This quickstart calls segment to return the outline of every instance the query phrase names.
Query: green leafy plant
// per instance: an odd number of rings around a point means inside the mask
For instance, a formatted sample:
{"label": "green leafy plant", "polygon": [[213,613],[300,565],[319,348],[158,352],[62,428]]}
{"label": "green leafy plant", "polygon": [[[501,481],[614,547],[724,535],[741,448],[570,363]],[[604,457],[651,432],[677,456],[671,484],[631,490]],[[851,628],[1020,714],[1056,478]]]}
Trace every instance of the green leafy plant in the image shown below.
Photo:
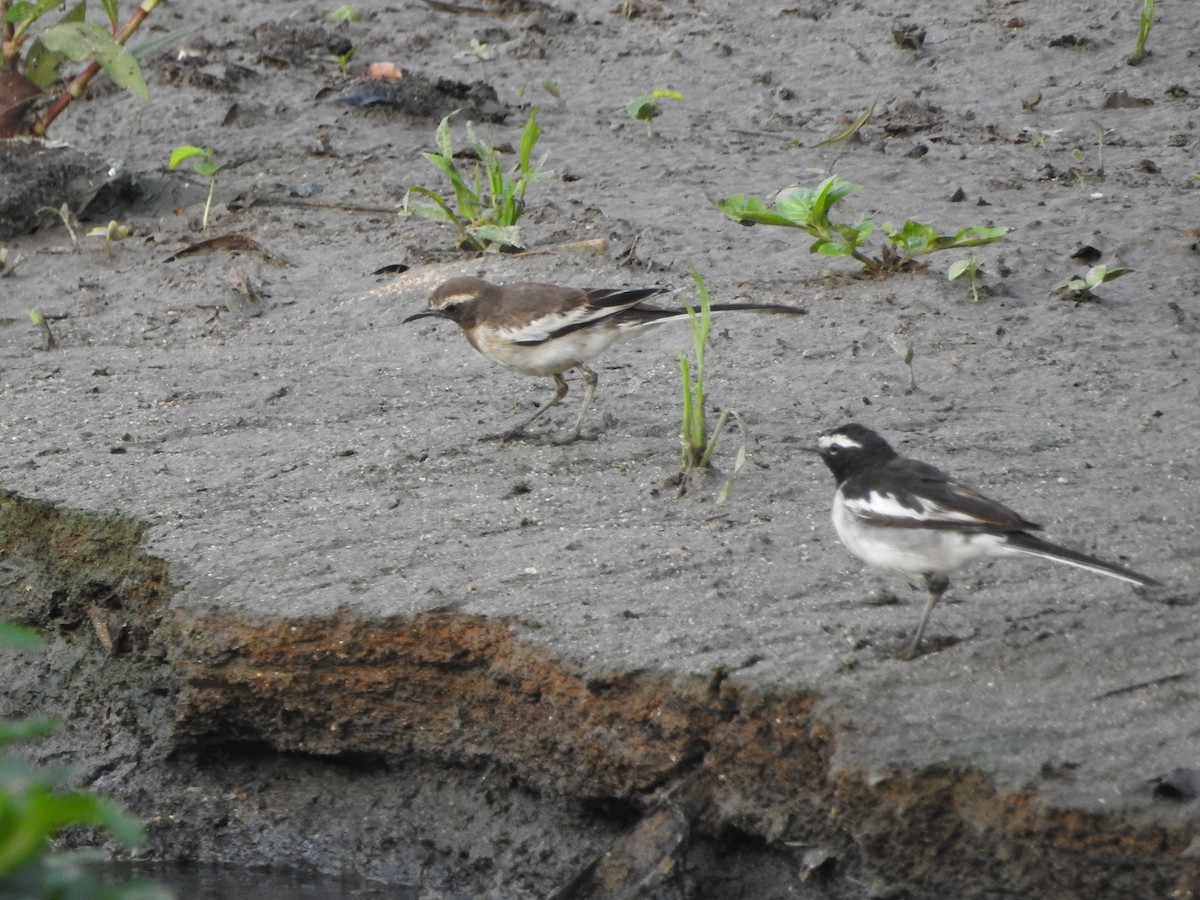
{"label": "green leafy plant", "polygon": [[[449,180],[454,193],[453,206],[434,190],[421,186],[410,187],[402,209],[402,215],[415,215],[452,225],[458,232],[456,245],[461,249],[497,251],[524,248],[516,223],[524,211],[524,199],[528,185],[548,174],[542,170],[548,153],[535,163],[531,156],[541,134],[536,105],[532,110],[522,132],[516,161],[506,173],[497,150],[479,139],[470,121],[465,125],[476,159],[473,171],[460,170],[453,148],[450,127],[452,114],[441,120],[435,134],[438,152],[424,152],[424,157]],[[411,199],[413,194],[427,199],[429,203]]]}
{"label": "green leafy plant", "polygon": [[907,219],[899,228],[885,222],[883,229],[888,239],[878,255],[870,255],[865,249],[875,224],[870,218],[849,222],[834,221],[830,212],[839,203],[861,188],[835,175],[827,178],[815,189],[800,187],[789,188],[777,195],[772,206],[757,198],[739,194],[717,201],[717,207],[734,221],[744,225],[762,224],[802,229],[816,239],[810,246],[810,252],[831,256],[848,256],[861,263],[866,271],[876,274],[907,269],[916,257],[943,250],[971,247],[992,243],[1010,230],[1004,227],[973,226],[949,235],[942,235],[932,226]]}
{"label": "green leafy plant", "polygon": [[342,4],[330,14],[329,18],[334,22],[338,24],[359,22],[360,16],[356,8],[348,4]]}
{"label": "green leafy plant", "polygon": [[228,166],[217,164],[214,151],[210,148],[204,148],[188,145],[182,145],[173,149],[170,156],[168,168],[173,171],[185,161],[192,161],[192,167],[196,173],[209,179],[209,189],[204,208],[202,219],[202,232],[207,230],[210,211],[218,176]]}
{"label": "green leafy plant", "polygon": [[1144,47],[1152,26],[1155,12],[1155,0],[1144,0],[1140,16],[1139,28],[1134,51],[1127,61],[1131,65],[1137,65],[1143,61],[1148,54]]}
{"label": "green leafy plant", "polygon": [[[44,135],[49,126],[70,103],[81,98],[89,82],[102,70],[119,87],[142,99],[148,98],[148,90],[138,60],[124,45],[156,6],[159,0],[144,0],[124,27],[120,27],[117,0],[101,0],[108,26],[85,20],[85,3],[81,1],[72,7],[55,23],[38,31],[34,30],[51,11],[62,6],[61,0],[0,0],[0,69],[13,73],[0,83],[9,85],[0,96],[0,137],[11,136],[23,130],[26,107],[46,88],[61,78],[61,67],[68,60],[89,62],[27,130],[36,137]],[[19,101],[15,107],[5,102],[12,91]]]}
{"label": "green leafy plant", "polygon": [[[40,900],[170,900],[170,892],[155,884],[138,884],[115,888],[102,882],[89,873],[84,864],[95,861],[95,855],[85,851],[54,853],[50,841],[66,828],[83,827],[102,829],[127,847],[137,847],[146,839],[141,825],[109,799],[93,792],[65,789],[71,773],[66,770],[37,768],[13,751],[13,744],[43,738],[55,731],[56,722],[42,717],[0,721],[0,895]],[[13,651],[30,652],[40,649],[44,643],[34,631],[6,622],[0,622],[0,646]]]}
{"label": "green leafy plant", "polygon": [[949,267],[947,275],[949,280],[954,281],[966,275],[969,279],[970,289],[974,302],[979,303],[978,284],[985,274],[976,257],[972,255],[971,257],[955,262]]}
{"label": "green leafy plant", "polygon": [[1110,268],[1105,265],[1097,265],[1088,270],[1083,277],[1075,276],[1054,287],[1055,292],[1076,300],[1095,299],[1094,290],[1103,284],[1133,272],[1131,268],[1116,267]]}
{"label": "green leafy plant", "polygon": [[661,115],[662,111],[658,101],[665,99],[680,101],[685,99],[681,92],[665,88],[657,88],[629,102],[626,106],[626,112],[633,119],[637,121],[645,121],[647,125],[647,134],[648,138],[653,138],[653,120]]}

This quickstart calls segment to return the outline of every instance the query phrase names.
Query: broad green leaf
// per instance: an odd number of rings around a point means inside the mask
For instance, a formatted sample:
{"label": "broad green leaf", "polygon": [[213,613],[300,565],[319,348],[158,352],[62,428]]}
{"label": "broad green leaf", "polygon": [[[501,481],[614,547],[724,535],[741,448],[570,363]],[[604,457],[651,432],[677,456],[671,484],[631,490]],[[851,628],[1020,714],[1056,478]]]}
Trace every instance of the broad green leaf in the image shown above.
{"label": "broad green leaf", "polygon": [[490,224],[467,228],[468,233],[476,239],[504,247],[522,248],[525,246],[520,237],[518,226],[502,226]]}
{"label": "broad green leaf", "polygon": [[765,203],[757,198],[740,194],[728,197],[716,202],[716,207],[732,219],[742,224],[764,224],[785,227],[804,227],[803,223],[795,221],[770,209]]}
{"label": "broad green leaf", "polygon": [[839,176],[833,175],[826,179],[818,186],[813,205],[813,216],[824,220],[828,218],[829,210],[837,203],[859,190],[861,186],[848,182]]}
{"label": "broad green leaf", "polygon": [[821,239],[814,242],[810,247],[810,252],[814,252],[826,256],[850,256],[854,248],[842,243]]}
{"label": "broad green leaf", "polygon": [[973,226],[962,230],[956,233],[953,238],[955,247],[966,247],[983,245],[997,240],[1012,229],[1005,227]]}
{"label": "broad green leaf", "polygon": [[183,145],[174,148],[171,153],[168,165],[169,170],[175,170],[182,162],[198,157],[203,158],[212,156],[212,149],[203,148],[189,145]]}
{"label": "broad green leaf", "polygon": [[648,94],[627,103],[626,110],[627,114],[636,121],[649,121],[661,114],[661,110]]}
{"label": "broad green leaf", "polygon": [[21,1],[13,4],[5,14],[4,21],[17,25],[23,22],[30,22],[34,21],[47,12],[60,4],[61,0],[36,0],[36,2],[25,2]]}
{"label": "broad green leaf", "polygon": [[974,261],[969,259],[957,261],[948,268],[948,280],[956,280],[969,270]]}
{"label": "broad green leaf", "polygon": [[813,206],[817,199],[817,191],[805,188],[798,187],[781,192],[774,202],[775,209],[786,218],[800,227],[808,227],[813,225]]}
{"label": "broad green leaf", "polygon": [[1104,265],[1098,265],[1089,270],[1085,277],[1088,287],[1091,288],[1123,276],[1134,271],[1130,268],[1126,268],[1116,267],[1111,269]]}
{"label": "broad green leaf", "polygon": [[73,60],[94,60],[117,85],[141,99],[148,99],[148,90],[137,59],[125,48],[116,42],[100,24],[87,22],[67,22],[58,24],[42,33],[41,40],[48,50],[64,53]]}
{"label": "broad green leaf", "polygon": [[936,247],[939,237],[936,229],[931,226],[907,219],[901,229],[896,229],[887,222],[884,226],[884,230],[890,241],[898,247],[909,257],[932,252]]}
{"label": "broad green leaf", "polygon": [[865,243],[873,230],[874,225],[873,220],[867,219],[855,224],[832,223],[832,229],[850,249],[855,249]]}
{"label": "broad green leaf", "polygon": [[[65,54],[48,50],[39,37],[34,40],[25,55],[24,74],[40,88],[46,88],[60,78],[60,66],[68,58]],[[83,22],[86,14],[85,0],[81,0],[60,19],[60,23]],[[51,1],[50,6],[58,5]]]}

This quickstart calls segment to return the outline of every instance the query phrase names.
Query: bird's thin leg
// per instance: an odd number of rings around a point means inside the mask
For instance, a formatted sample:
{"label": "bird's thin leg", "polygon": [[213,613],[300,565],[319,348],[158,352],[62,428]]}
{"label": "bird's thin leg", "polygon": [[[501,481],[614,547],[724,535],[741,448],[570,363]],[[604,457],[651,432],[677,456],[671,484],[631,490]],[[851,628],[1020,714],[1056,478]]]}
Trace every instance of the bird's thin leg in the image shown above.
{"label": "bird's thin leg", "polygon": [[933,609],[939,601],[949,585],[949,580],[943,575],[931,573],[924,573],[923,581],[928,593],[927,601],[915,633],[902,654],[903,658],[910,659],[915,655],[921,641],[930,615]]}
{"label": "bird's thin leg", "polygon": [[568,392],[568,384],[560,373],[553,376],[557,391],[550,401],[541,406],[533,415],[502,435],[504,440],[512,440],[521,436],[528,427],[541,416],[564,399]]}
{"label": "bird's thin leg", "polygon": [[598,382],[598,375],[585,365],[581,364],[575,367],[581,374],[585,382],[585,393],[582,405],[572,436],[568,442],[580,439],[583,422],[592,399]]}

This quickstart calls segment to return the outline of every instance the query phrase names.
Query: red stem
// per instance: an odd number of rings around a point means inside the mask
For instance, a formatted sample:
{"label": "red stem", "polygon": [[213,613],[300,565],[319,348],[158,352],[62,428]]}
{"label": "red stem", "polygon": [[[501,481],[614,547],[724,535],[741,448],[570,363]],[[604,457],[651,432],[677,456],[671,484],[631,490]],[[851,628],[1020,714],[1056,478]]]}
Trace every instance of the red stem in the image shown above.
{"label": "red stem", "polygon": [[[100,64],[93,61],[81,72],[53,102],[31,128],[31,133],[37,137],[43,137],[51,124],[73,100],[80,97],[93,77],[102,70]],[[114,35],[115,41],[122,46],[134,34],[153,8],[157,5],[158,0],[145,0],[126,25]]]}

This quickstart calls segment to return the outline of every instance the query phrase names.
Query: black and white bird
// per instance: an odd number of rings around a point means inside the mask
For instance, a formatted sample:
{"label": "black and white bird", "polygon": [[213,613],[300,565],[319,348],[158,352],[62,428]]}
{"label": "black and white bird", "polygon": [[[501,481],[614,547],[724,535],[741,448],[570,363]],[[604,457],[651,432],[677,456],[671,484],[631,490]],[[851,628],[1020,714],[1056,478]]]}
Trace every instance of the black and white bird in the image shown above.
{"label": "black and white bird", "polygon": [[[520,436],[528,426],[565,398],[569,388],[562,374],[574,368],[582,374],[587,390],[570,440],[578,439],[599,378],[586,364],[617,341],[631,337],[655,325],[689,318],[686,309],[664,309],[644,304],[645,299],[665,291],[660,287],[629,289],[577,289],[539,283],[512,283],[500,285],[470,276],[452,278],[435,289],[425,310],[405,318],[405,323],[425,317],[445,318],[460,326],[471,345],[484,356],[511,369],[530,376],[553,377],[557,391],[551,400],[503,436],[507,440]],[[739,310],[799,315],[805,311],[781,304],[710,304],[712,313]]]}
{"label": "black and white bird", "polygon": [[930,613],[949,585],[948,574],[976,560],[999,557],[1038,557],[1118,579],[1139,587],[1161,584],[1155,579],[1046,541],[1029,533],[1042,527],[957,481],[933,466],[900,456],[879,434],[859,424],[848,424],[821,433],[816,449],[838,481],[831,514],[837,534],[848,550],[872,567],[920,578],[929,595],[916,631],[903,654],[910,658],[919,647]]}

